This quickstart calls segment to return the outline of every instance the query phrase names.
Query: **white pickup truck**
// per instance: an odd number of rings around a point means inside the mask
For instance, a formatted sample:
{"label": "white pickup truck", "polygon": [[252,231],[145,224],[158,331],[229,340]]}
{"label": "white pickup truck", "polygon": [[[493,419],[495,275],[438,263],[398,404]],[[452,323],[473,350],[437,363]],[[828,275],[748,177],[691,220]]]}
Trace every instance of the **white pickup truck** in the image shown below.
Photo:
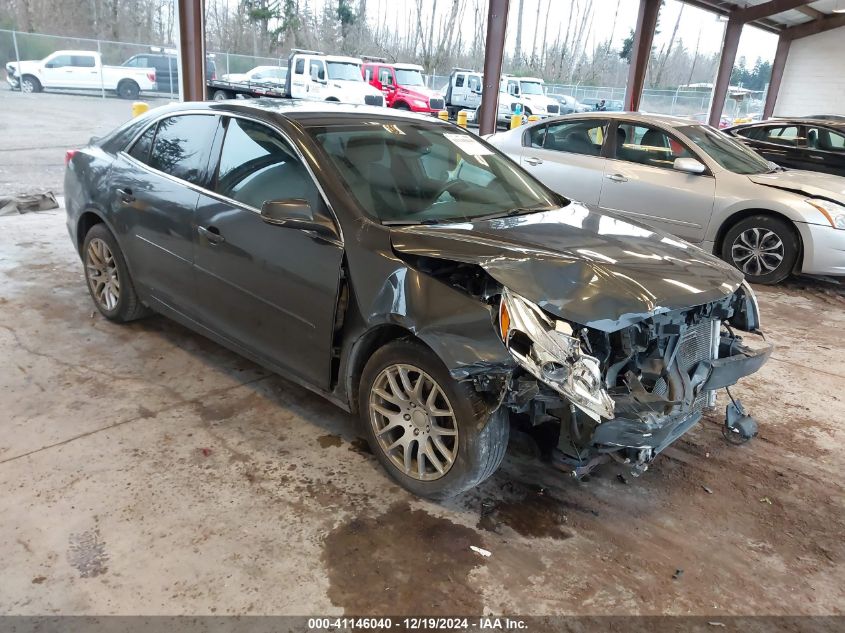
{"label": "white pickup truck", "polygon": [[291,98],[321,101],[330,101],[377,106],[384,106],[384,96],[381,91],[364,81],[362,71],[363,61],[359,58],[329,55],[319,52],[294,49],[289,59],[286,90]]}
{"label": "white pickup truck", "polygon": [[32,61],[10,62],[6,64],[7,81],[14,90],[20,89],[23,93],[33,93],[52,88],[80,90],[106,90],[113,91],[122,98],[135,99],[141,91],[153,91],[156,86],[155,68],[138,68],[119,66],[102,65],[100,54],[91,51],[63,50],[55,52],[42,60]]}

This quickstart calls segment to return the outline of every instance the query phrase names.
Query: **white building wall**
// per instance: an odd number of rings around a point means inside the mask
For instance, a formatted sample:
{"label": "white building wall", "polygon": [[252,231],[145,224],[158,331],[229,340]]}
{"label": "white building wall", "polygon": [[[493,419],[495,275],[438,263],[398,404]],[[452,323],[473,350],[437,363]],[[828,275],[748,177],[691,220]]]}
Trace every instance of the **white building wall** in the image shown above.
{"label": "white building wall", "polygon": [[845,26],[822,33],[796,40],[791,43],[778,96],[774,110],[774,116],[784,117],[823,114],[832,114],[845,115]]}

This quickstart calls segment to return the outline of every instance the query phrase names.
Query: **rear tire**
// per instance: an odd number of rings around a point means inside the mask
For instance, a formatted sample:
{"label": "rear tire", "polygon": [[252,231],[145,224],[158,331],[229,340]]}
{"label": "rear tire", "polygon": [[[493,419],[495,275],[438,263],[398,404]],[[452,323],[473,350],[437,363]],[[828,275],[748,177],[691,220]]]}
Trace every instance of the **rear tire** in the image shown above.
{"label": "rear tire", "polygon": [[137,98],[140,92],[140,88],[138,84],[131,80],[122,80],[117,87],[116,92],[119,97],[125,99],[133,99]]}
{"label": "rear tire", "polygon": [[25,75],[21,78],[20,85],[20,89],[22,93],[28,94],[41,92],[43,88],[39,80],[35,77],[31,75]]}
{"label": "rear tire", "polygon": [[83,244],[82,255],[85,275],[89,293],[101,314],[109,320],[120,323],[133,321],[149,314],[149,310],[142,304],[136,292],[124,258],[115,238],[104,223],[97,223],[86,234]]}
{"label": "rear tire", "polygon": [[216,101],[220,101],[227,100],[233,98],[233,95],[228,92],[228,91],[220,89],[213,91],[212,100]]}
{"label": "rear tire", "polygon": [[800,249],[799,239],[796,231],[790,223],[777,217],[764,214],[758,214],[740,220],[727,231],[721,245],[721,258],[739,269],[750,283],[769,285],[779,283],[788,277],[795,267]]}
{"label": "rear tire", "polygon": [[410,111],[411,108],[407,104],[403,102],[400,102],[394,105],[394,109],[405,111]]}
{"label": "rear tire", "polygon": [[372,451],[391,477],[402,486],[416,495],[433,499],[447,499],[479,485],[496,471],[504,458],[509,436],[509,417],[505,409],[500,408],[491,413],[490,407],[471,386],[455,381],[440,359],[428,348],[417,341],[404,339],[391,342],[376,351],[365,365],[359,388],[359,409],[364,432]]}

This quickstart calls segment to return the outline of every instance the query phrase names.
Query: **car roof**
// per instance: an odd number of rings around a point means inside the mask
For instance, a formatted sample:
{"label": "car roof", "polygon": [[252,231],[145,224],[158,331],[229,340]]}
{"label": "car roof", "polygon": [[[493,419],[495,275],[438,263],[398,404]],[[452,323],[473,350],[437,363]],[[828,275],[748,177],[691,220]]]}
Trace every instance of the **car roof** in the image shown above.
{"label": "car roof", "polygon": [[[565,115],[566,118],[584,118],[611,119],[615,120],[622,119],[645,123],[655,123],[662,124],[669,127],[680,127],[699,123],[693,119],[669,115],[624,111],[619,112],[597,111],[580,114]],[[591,100],[585,98],[585,102]],[[605,101],[612,101],[609,98]]]}
{"label": "car roof", "polygon": [[344,104],[336,102],[264,97],[253,99],[236,99],[220,101],[186,102],[160,108],[173,116],[183,112],[194,112],[201,110],[222,114],[240,114],[253,113],[259,118],[271,119],[275,116],[281,116],[290,120],[305,123],[310,119],[325,122],[334,118],[354,121],[379,119],[386,120],[406,119],[453,126],[431,116],[390,108],[362,105]]}
{"label": "car roof", "polygon": [[792,125],[811,124],[841,129],[845,128],[845,120],[831,119],[822,119],[811,117],[797,117],[781,118],[777,118],[769,119],[762,121],[748,123],[735,126],[737,128],[750,127],[754,127],[762,125]]}

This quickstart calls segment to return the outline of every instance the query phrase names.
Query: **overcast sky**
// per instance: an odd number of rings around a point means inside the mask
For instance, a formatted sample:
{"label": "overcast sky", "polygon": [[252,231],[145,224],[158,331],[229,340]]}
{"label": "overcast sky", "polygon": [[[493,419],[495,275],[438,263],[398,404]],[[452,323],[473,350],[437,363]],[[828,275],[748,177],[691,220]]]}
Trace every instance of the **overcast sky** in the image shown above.
{"label": "overcast sky", "polygon": [[[719,51],[723,37],[725,22],[718,20],[715,14],[674,0],[666,0],[661,12],[660,23],[660,33],[654,38],[657,51],[669,39],[679,12],[684,9],[678,32],[678,36],[687,48],[694,50],[700,33],[700,52],[705,53]],[[639,0],[592,0],[595,11],[593,26],[593,43],[606,40],[612,33],[614,46],[618,47],[636,24]],[[777,44],[777,37],[759,29],[745,27],[737,56],[747,56],[750,67],[758,57],[772,62]],[[383,19],[390,25],[404,25],[408,14],[416,15],[415,0],[368,0],[368,12],[371,23]],[[547,38],[553,42],[557,33],[565,28],[573,0],[553,0],[547,28]],[[544,19],[547,0],[524,0],[523,27],[523,48],[530,48],[535,28],[538,2],[541,4],[541,23]],[[511,0],[508,30],[507,49],[512,52],[515,48],[516,10],[520,0]],[[446,0],[441,0],[437,3],[438,13],[445,12],[451,3]],[[618,1],[619,13],[615,28],[611,28]],[[464,20],[471,19],[471,12],[467,10]],[[434,6],[432,0],[424,0],[430,6]],[[542,37],[542,26],[538,39]]]}

